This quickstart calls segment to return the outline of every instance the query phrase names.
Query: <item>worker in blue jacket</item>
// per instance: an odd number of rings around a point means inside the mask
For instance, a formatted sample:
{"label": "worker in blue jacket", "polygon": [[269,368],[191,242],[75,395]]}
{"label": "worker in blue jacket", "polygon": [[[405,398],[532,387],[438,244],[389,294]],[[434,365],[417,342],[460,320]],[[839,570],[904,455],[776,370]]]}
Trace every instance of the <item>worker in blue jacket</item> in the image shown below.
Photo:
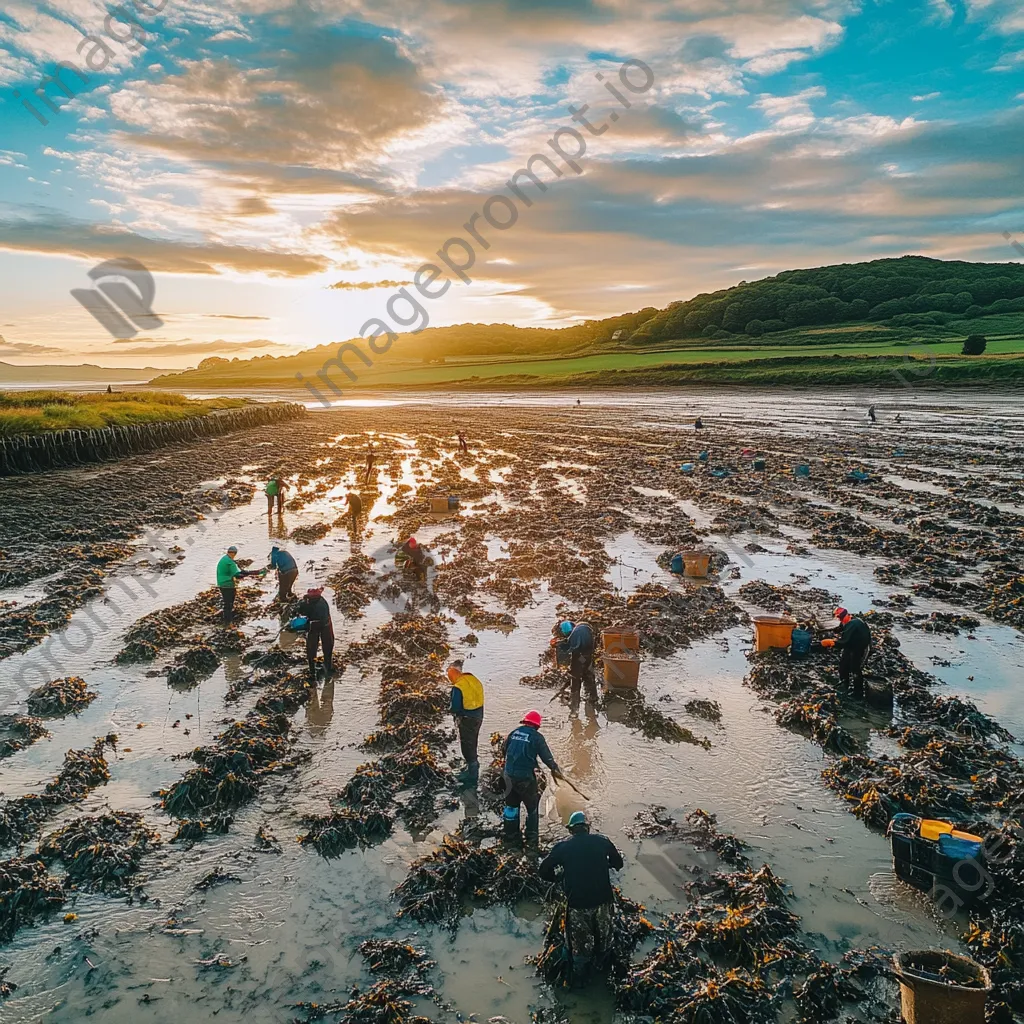
{"label": "worker in blue jacket", "polygon": [[520,841],[520,805],[526,808],[526,840],[536,844],[539,832],[539,813],[540,791],[536,774],[538,760],[547,765],[555,779],[564,778],[540,730],[542,719],[539,711],[531,710],[524,715],[520,725],[508,734],[503,747],[504,761],[505,804],[503,814],[505,837],[510,840]]}
{"label": "worker in blue jacket", "polygon": [[275,546],[271,548],[269,567],[277,571],[278,585],[278,601],[282,603],[288,600],[294,599],[292,588],[297,579],[298,569],[295,559],[287,551]]}
{"label": "worker in blue jacket", "polygon": [[478,739],[483,720],[484,692],[482,683],[474,674],[465,672],[463,660],[459,659],[453,662],[446,672],[451,685],[450,706],[451,713],[455,717],[459,735],[461,751],[467,765],[466,769],[459,777],[460,784],[469,788],[476,788],[479,778]]}
{"label": "worker in blue jacket", "polygon": [[571,698],[574,703],[579,701],[582,687],[585,686],[587,700],[597,701],[596,681],[594,671],[595,636],[592,627],[586,622],[574,623],[566,619],[560,625],[560,630],[565,639],[565,645],[570,657],[569,668],[571,680]]}

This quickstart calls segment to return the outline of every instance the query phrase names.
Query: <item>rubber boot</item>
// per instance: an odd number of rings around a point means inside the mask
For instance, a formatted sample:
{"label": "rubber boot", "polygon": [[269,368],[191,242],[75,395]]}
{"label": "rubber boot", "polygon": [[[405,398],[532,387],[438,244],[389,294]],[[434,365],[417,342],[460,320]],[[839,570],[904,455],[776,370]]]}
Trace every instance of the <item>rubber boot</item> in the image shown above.
{"label": "rubber boot", "polygon": [[526,843],[531,846],[537,846],[539,841],[539,809],[527,812],[525,833],[526,832]]}
{"label": "rubber boot", "polygon": [[458,780],[461,787],[473,789],[477,787],[479,779],[479,760],[468,764],[466,769],[458,775]]}
{"label": "rubber boot", "polygon": [[506,807],[503,812],[503,836],[506,842],[512,845],[521,845],[522,841],[522,835],[520,831],[519,818],[519,809]]}

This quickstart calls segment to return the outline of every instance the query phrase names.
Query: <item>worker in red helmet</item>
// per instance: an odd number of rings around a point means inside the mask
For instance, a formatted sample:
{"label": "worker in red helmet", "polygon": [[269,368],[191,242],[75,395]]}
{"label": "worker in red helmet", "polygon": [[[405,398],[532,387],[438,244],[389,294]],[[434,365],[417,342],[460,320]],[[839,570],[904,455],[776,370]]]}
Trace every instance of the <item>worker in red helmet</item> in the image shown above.
{"label": "worker in red helmet", "polygon": [[834,617],[843,629],[839,639],[824,639],[821,645],[826,648],[839,647],[841,652],[839,666],[840,684],[849,690],[854,697],[864,697],[863,668],[870,654],[872,639],[870,628],[862,618],[852,616],[844,606],[835,608]]}
{"label": "worker in red helmet", "polygon": [[411,536],[404,543],[399,546],[396,556],[396,560],[410,566],[417,575],[425,575],[427,563],[427,555],[425,549],[420,545],[415,537]]}
{"label": "worker in red helmet", "polygon": [[540,793],[536,771],[538,759],[548,766],[555,780],[564,778],[540,730],[542,719],[538,710],[530,710],[524,715],[520,724],[507,735],[503,748],[504,760],[505,805],[503,812],[503,822],[506,839],[520,842],[520,806],[526,806],[526,838],[529,843],[537,843],[539,831],[539,811]]}

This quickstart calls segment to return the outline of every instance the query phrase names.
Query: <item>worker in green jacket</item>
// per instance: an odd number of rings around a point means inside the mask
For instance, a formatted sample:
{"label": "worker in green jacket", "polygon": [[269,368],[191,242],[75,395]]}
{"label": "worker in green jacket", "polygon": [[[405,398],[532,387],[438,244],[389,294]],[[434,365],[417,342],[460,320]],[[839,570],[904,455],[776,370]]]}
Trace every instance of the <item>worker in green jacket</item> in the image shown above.
{"label": "worker in green jacket", "polygon": [[268,504],[268,515],[272,514],[276,500],[278,513],[283,514],[283,507],[285,486],[279,476],[275,475],[269,479],[265,488]]}
{"label": "worker in green jacket", "polygon": [[236,546],[232,545],[218,562],[216,572],[217,586],[221,593],[223,604],[223,624],[228,624],[233,617],[236,589],[235,580],[240,577],[255,576],[264,576],[267,570],[243,570],[235,560],[238,550]]}

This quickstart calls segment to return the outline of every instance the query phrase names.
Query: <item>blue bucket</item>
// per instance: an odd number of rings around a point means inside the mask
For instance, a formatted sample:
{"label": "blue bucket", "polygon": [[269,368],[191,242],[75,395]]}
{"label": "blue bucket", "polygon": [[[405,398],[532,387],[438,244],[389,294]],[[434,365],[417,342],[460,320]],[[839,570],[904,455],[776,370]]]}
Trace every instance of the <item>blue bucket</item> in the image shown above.
{"label": "blue bucket", "polygon": [[701,451],[698,457],[699,461],[704,462],[708,462],[710,455],[709,451]]}
{"label": "blue bucket", "polygon": [[288,623],[287,628],[289,631],[298,632],[308,628],[309,622],[308,617],[304,616],[296,616]]}
{"label": "blue bucket", "polygon": [[794,469],[794,476],[801,477],[809,478],[811,474],[811,467],[807,464],[799,464]]}
{"label": "blue bucket", "polygon": [[684,570],[684,562],[682,554],[678,553],[672,557],[670,564],[670,570],[672,573],[681,575]]}
{"label": "blue bucket", "polygon": [[680,472],[687,474],[694,472],[695,468],[695,463],[685,463],[680,466]]}

